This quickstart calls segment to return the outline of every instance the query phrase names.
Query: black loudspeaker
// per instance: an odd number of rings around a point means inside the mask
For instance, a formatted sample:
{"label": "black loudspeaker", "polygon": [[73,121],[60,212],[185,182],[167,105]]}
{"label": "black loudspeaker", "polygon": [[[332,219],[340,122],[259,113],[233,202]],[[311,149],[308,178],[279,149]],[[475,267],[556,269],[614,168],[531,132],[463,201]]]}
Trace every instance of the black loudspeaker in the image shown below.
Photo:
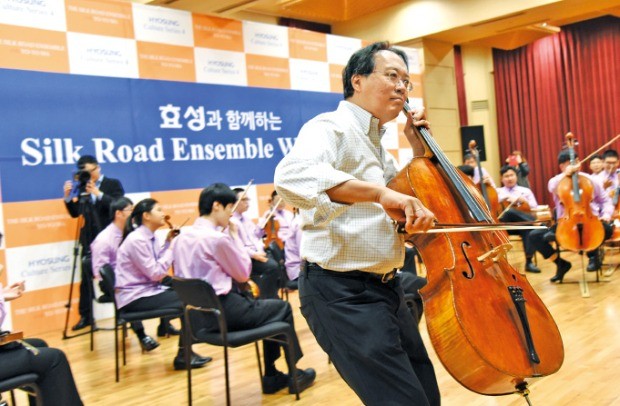
{"label": "black loudspeaker", "polygon": [[480,161],[483,162],[487,160],[486,156],[486,152],[483,126],[464,126],[460,128],[461,134],[461,144],[464,155],[469,152],[469,144],[471,140],[475,140],[478,151],[479,151]]}

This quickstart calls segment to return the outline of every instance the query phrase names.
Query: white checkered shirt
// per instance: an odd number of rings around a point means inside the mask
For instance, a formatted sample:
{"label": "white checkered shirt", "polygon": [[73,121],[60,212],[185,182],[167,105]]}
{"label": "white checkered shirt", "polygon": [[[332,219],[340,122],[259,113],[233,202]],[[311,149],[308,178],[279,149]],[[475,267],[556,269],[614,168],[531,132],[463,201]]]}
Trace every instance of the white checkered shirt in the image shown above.
{"label": "white checkered shirt", "polygon": [[349,205],[332,202],[325,191],[346,181],[354,179],[384,185],[396,175],[396,169],[388,154],[382,147],[380,141],[385,129],[379,127],[377,118],[353,103],[341,101],[337,110],[317,116],[303,126],[292,150],[276,167],[274,182],[279,195],[288,203],[299,208],[303,219],[303,234],[301,248],[301,257],[328,270],[343,271],[358,270],[383,274],[403,265],[404,251],[403,237],[396,233],[390,218],[378,203],[357,203]]}

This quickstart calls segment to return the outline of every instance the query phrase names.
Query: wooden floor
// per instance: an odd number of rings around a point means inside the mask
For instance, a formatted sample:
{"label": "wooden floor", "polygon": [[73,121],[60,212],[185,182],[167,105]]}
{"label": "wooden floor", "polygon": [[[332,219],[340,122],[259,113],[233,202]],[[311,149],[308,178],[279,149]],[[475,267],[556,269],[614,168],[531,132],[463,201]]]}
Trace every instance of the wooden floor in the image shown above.
{"label": "wooden floor", "polygon": [[[528,274],[530,281],[555,318],[563,337],[566,356],[560,371],[531,385],[530,399],[534,405],[620,405],[620,271],[610,276],[609,281],[589,284],[590,298],[582,298],[579,284],[575,283],[581,275],[581,259],[575,254],[567,254],[563,256],[573,262],[573,267],[561,285],[551,284],[548,280],[554,273],[554,266],[539,259],[543,274]],[[95,351],[90,352],[88,336],[62,341],[60,330],[40,337],[67,353],[82,399],[86,405],[186,405],[186,373],[173,371],[172,360],[176,350],[176,338],[160,339],[162,345],[151,353],[142,355],[133,332],[128,339],[128,363],[121,371],[121,383],[115,383],[113,333],[108,331],[98,331],[95,336]],[[253,346],[233,350],[230,352],[233,405],[361,405],[360,401],[344,383],[314,339],[298,309],[298,298],[295,292],[289,298],[295,310],[296,327],[305,355],[298,365],[303,368],[312,367],[317,370],[317,380],[314,386],[303,392],[299,403],[285,390],[273,395],[262,395]],[[526,405],[525,400],[515,395],[499,397],[487,397],[473,393],[464,388],[448,374],[437,359],[422,321],[421,325],[422,333],[435,366],[441,391],[443,405]],[[214,361],[194,373],[194,398],[197,405],[225,405],[223,354],[221,348],[199,345],[194,348],[199,354],[212,356]],[[516,249],[509,254],[515,264],[522,268],[522,252]],[[607,254],[606,263],[620,260],[620,254]],[[156,322],[146,324],[148,332],[154,334]],[[587,273],[588,280],[593,281],[596,274]],[[111,320],[106,320],[101,325],[111,325]],[[279,368],[285,370],[283,363]]]}

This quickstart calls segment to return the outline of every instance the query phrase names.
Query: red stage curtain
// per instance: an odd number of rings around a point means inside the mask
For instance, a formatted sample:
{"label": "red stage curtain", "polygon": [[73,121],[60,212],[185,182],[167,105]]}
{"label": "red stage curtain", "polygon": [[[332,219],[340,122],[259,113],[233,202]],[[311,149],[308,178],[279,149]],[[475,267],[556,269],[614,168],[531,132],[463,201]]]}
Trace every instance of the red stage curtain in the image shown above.
{"label": "red stage curtain", "polygon": [[[600,18],[565,26],[560,33],[537,41],[531,44],[512,51],[493,50],[500,158],[502,162],[514,149],[522,151],[531,167],[529,178],[533,190],[539,201],[548,203],[551,199],[547,189],[547,180],[558,173],[557,155],[563,145],[565,134],[570,131],[574,134],[579,144],[576,148],[577,155],[584,157],[620,133],[620,18],[607,16]],[[611,147],[620,151],[620,141]]]}

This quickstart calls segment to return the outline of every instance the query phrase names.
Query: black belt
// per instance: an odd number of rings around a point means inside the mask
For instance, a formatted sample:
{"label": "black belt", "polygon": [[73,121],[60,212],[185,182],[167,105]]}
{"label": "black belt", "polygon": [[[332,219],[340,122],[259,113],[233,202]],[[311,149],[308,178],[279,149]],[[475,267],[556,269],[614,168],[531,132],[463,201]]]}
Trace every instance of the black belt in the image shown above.
{"label": "black belt", "polygon": [[374,281],[376,282],[387,283],[394,279],[396,275],[396,269],[393,270],[384,274],[380,274],[355,270],[351,271],[334,271],[325,269],[321,267],[316,263],[304,261],[305,269],[310,272],[317,273],[323,273],[331,276],[365,280],[366,281]]}

